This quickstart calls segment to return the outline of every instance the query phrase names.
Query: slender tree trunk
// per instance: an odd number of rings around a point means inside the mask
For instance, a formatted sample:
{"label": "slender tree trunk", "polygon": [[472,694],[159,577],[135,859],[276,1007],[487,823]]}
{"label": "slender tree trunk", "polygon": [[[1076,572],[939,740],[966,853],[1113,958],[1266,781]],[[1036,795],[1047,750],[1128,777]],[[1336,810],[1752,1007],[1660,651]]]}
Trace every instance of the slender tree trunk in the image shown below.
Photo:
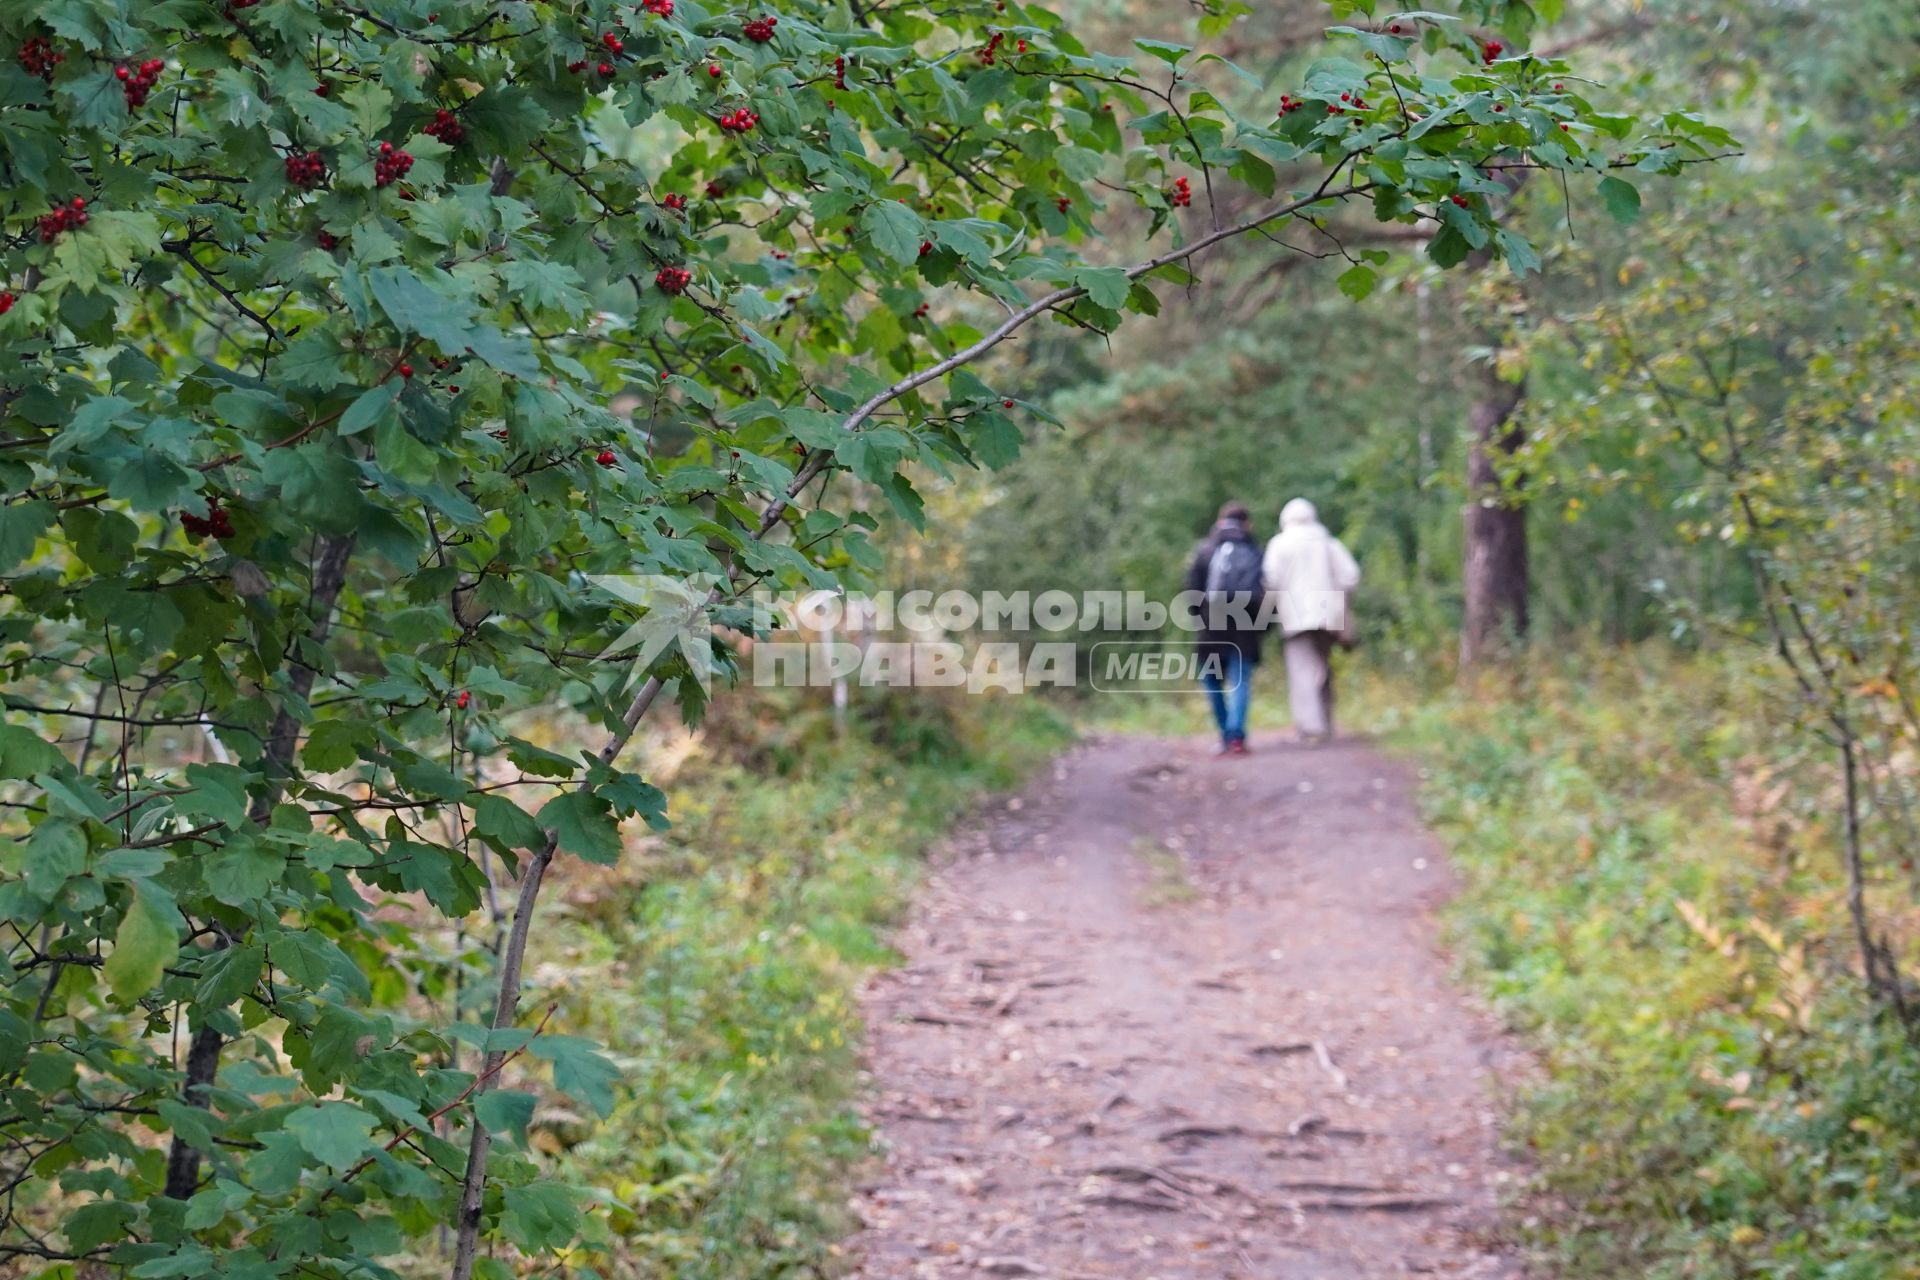
{"label": "slender tree trunk", "polygon": [[[312,567],[311,620],[307,638],[316,646],[324,643],[330,631],[335,605],[345,583],[347,565],[356,540],[355,535],[330,535],[322,538]],[[189,1045],[181,1100],[205,1110],[210,1104],[205,1094],[216,1078],[224,1039],[219,1031],[205,1024],[196,1027]],[[173,1199],[189,1199],[199,1187],[202,1153],[176,1134],[170,1148],[164,1194]],[[268,735],[265,757],[284,771],[291,767],[299,735],[299,720],[283,701]],[[313,686],[316,671],[296,656],[288,680],[291,696],[304,701]],[[249,814],[251,821],[264,826],[285,782],[283,777],[272,777],[267,792],[255,800]],[[216,940],[216,948],[227,945],[225,937]]]}
{"label": "slender tree trunk", "polygon": [[1500,379],[1491,360],[1477,376],[1469,412],[1473,437],[1468,460],[1468,500],[1465,514],[1464,613],[1460,644],[1460,664],[1465,667],[1497,654],[1524,636],[1528,625],[1529,578],[1526,515],[1515,487],[1503,481],[1504,464],[1524,439],[1513,418],[1524,397],[1524,384]]}

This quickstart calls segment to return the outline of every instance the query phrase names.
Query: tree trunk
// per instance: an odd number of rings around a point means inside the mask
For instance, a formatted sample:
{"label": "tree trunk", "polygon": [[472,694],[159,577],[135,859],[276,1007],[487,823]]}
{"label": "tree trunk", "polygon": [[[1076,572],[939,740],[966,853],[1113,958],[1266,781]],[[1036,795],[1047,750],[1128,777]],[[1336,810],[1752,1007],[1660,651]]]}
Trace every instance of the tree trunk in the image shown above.
{"label": "tree trunk", "polygon": [[1473,436],[1468,463],[1468,501],[1465,515],[1464,612],[1460,644],[1460,663],[1463,668],[1504,651],[1524,637],[1527,629],[1529,585],[1526,516],[1515,487],[1502,482],[1503,463],[1517,450],[1524,436],[1512,419],[1524,396],[1524,383],[1501,380],[1491,357],[1477,378],[1469,413]]}
{"label": "tree trunk", "polygon": [[[308,640],[317,647],[324,644],[332,627],[334,607],[345,584],[347,567],[357,534],[323,536],[313,565]],[[195,1028],[190,1044],[181,1096],[186,1104],[208,1110],[210,1103],[206,1093],[217,1077],[224,1040],[219,1030],[203,1023]],[[170,1146],[164,1194],[173,1199],[189,1199],[199,1187],[203,1154],[176,1132]],[[299,721],[284,699],[268,735],[264,757],[285,772],[292,764],[299,739]],[[256,825],[265,826],[286,779],[272,777],[267,792],[255,799],[248,816]],[[316,672],[295,654],[288,680],[292,697],[304,701],[311,691]],[[213,945],[216,950],[230,944],[223,929],[216,932]]]}

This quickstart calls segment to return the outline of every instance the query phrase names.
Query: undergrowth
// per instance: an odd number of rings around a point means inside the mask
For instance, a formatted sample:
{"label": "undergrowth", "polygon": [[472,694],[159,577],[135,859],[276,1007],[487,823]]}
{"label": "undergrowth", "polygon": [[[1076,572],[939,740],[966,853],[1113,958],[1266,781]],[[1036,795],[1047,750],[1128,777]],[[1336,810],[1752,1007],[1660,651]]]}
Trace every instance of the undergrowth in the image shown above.
{"label": "undergrowth", "polygon": [[1526,1085],[1511,1133],[1529,1149],[1537,1175],[1531,1203],[1521,1206],[1527,1236],[1555,1276],[1697,1280],[1772,1277],[1878,1280],[1920,1274],[1920,1051],[1866,1005],[1846,946],[1826,771],[1765,737],[1767,685],[1729,660],[1686,659],[1649,649],[1574,659],[1530,675],[1519,690],[1489,682],[1381,714],[1384,725],[1424,763],[1431,817],[1451,846],[1464,888],[1452,910],[1453,937],[1472,975],[1538,1052],[1540,1077]]}
{"label": "undergrowth", "polygon": [[848,724],[837,730],[828,710],[784,690],[739,700],[708,725],[668,786],[674,825],[597,879],[582,867],[561,887],[565,922],[534,977],[559,993],[561,1024],[604,1043],[624,1070],[620,1100],[609,1123],[591,1127],[563,1110],[535,1116],[534,1141],[555,1154],[555,1176],[597,1190],[605,1275],[706,1280],[834,1275],[852,1168],[866,1155],[869,1140],[859,1118],[857,985],[891,957],[884,936],[905,903],[927,850],[983,792],[1011,787],[1069,739],[1063,724],[1035,699],[949,701],[883,693],[857,700]]}

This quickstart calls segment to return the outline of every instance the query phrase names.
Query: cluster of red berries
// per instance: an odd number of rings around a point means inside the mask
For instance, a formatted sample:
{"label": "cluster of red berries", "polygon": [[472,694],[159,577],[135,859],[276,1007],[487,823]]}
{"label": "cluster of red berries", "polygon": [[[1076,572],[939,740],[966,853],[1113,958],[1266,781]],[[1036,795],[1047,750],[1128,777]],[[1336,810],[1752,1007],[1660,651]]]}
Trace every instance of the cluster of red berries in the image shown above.
{"label": "cluster of red berries", "polygon": [[602,449],[596,456],[596,462],[603,467],[611,467],[617,465],[617,455],[610,449]]}
{"label": "cluster of red berries", "polygon": [[602,35],[601,42],[603,47],[609,54],[619,56],[624,50],[624,42],[616,32],[607,32]]}
{"label": "cluster of red berries", "polygon": [[0,291],[0,315],[4,315],[12,309],[16,300],[16,295],[10,291]]}
{"label": "cluster of red berries", "polygon": [[684,211],[687,206],[687,199],[685,195],[678,193],[669,193],[663,197],[660,203],[666,209],[674,211]]}
{"label": "cluster of red berries", "polygon": [[669,266],[661,268],[655,275],[655,285],[668,295],[679,295],[685,292],[691,280],[691,271],[685,268]]}
{"label": "cluster of red berries", "polygon": [[456,707],[463,710],[469,706],[471,698],[470,691],[465,690],[461,690],[458,694],[455,700]]}
{"label": "cluster of red berries", "polygon": [[1072,203],[1071,197],[1061,196],[1056,198],[1056,206],[1059,212],[1063,214],[1067,212]]}
{"label": "cluster of red berries", "polygon": [[61,232],[86,225],[89,219],[86,207],[87,202],[84,197],[75,196],[66,206],[57,206],[37,220],[42,242],[53,242]]}
{"label": "cluster of red berries", "polygon": [[56,66],[65,60],[65,55],[55,50],[50,41],[44,37],[36,36],[25,41],[20,47],[17,55],[19,64],[29,75],[36,76],[49,83],[53,80]]}
{"label": "cluster of red berries", "polygon": [[289,154],[285,159],[285,170],[287,179],[291,184],[304,190],[312,190],[323,182],[328,174],[324,157],[317,150],[302,153]]}
{"label": "cluster of red berries", "polygon": [[847,85],[845,76],[846,70],[846,59],[843,55],[835,58],[835,87],[840,90],[847,90]]}
{"label": "cluster of red berries", "polygon": [[377,187],[389,186],[402,177],[411,169],[415,159],[408,153],[395,148],[392,143],[383,141],[379,145],[375,168],[375,183]]}
{"label": "cluster of red berries", "polygon": [[1453,204],[1461,208],[1468,208],[1470,203],[1467,197],[1461,194],[1455,194],[1449,197]]}
{"label": "cluster of red berries", "polygon": [[918,250],[918,256],[923,257],[929,256],[932,252],[934,247],[931,241],[922,241]]}
{"label": "cluster of red berries", "polygon": [[1282,116],[1301,109],[1305,104],[1302,100],[1294,98],[1287,94],[1282,93],[1280,101],[1280,107],[1278,115]]}
{"label": "cluster of red berries", "polygon": [[212,536],[217,539],[225,539],[234,536],[234,529],[228,513],[220,504],[217,497],[208,500],[207,515],[202,517],[187,513],[181,514],[181,525],[185,532],[196,537]]}
{"label": "cluster of red berries", "polygon": [[930,303],[926,302],[922,302],[916,308],[912,314],[914,318],[924,318],[930,313]]}
{"label": "cluster of red berries", "polygon": [[980,50],[979,55],[982,65],[991,66],[995,64],[997,51],[1005,39],[1005,32],[993,32],[990,37],[989,43]]}
{"label": "cluster of red berries", "polygon": [[671,17],[674,10],[674,0],[643,0],[642,8],[646,11],[662,18]]}
{"label": "cluster of red berries", "polygon": [[1482,43],[1481,50],[1484,62],[1490,64],[1495,61],[1504,50],[1504,44],[1497,40],[1489,40]]}
{"label": "cluster of red berries", "polygon": [[433,121],[422,129],[422,133],[436,138],[450,147],[458,145],[465,138],[466,130],[454,113],[446,109],[437,109]]}
{"label": "cluster of red berries", "polygon": [[1028,47],[1025,39],[1021,38],[1016,41],[1016,52],[1023,54],[1026,52]]}
{"label": "cluster of red berries", "polygon": [[717,122],[724,131],[743,134],[752,130],[760,121],[758,114],[745,107],[741,107],[720,116]]}
{"label": "cluster of red berries", "polygon": [[757,43],[767,43],[773,39],[777,18],[770,16],[764,16],[744,22],[742,30],[746,38]]}
{"label": "cluster of red berries", "polygon": [[1175,179],[1169,194],[1170,203],[1174,207],[1190,207],[1192,199],[1189,179],[1183,176]]}
{"label": "cluster of red berries", "polygon": [[135,110],[144,105],[165,66],[161,59],[150,59],[138,64],[137,68],[126,66],[116,67],[114,76],[122,85],[126,103],[129,110]]}

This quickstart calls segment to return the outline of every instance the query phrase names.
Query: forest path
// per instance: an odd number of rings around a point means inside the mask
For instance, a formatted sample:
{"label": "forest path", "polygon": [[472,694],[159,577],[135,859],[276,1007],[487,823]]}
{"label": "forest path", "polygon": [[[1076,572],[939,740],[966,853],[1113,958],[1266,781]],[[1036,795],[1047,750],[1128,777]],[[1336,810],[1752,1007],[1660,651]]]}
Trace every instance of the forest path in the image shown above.
{"label": "forest path", "polygon": [[1357,740],[1316,749],[1256,738],[1250,757],[1216,761],[1196,742],[1106,737],[1061,756],[1048,776],[955,836],[899,941],[906,960],[868,990],[873,1117],[888,1157],[858,1201],[865,1228],[852,1243],[858,1275],[874,1280],[992,1275],[1121,1280],[1365,1280],[1389,1276],[1518,1277],[1519,1265],[1492,1240],[1496,1201],[1515,1169],[1497,1148],[1495,1081],[1521,1059],[1455,991],[1435,943],[1432,912],[1451,889],[1440,848],[1418,821],[1405,772]]}

